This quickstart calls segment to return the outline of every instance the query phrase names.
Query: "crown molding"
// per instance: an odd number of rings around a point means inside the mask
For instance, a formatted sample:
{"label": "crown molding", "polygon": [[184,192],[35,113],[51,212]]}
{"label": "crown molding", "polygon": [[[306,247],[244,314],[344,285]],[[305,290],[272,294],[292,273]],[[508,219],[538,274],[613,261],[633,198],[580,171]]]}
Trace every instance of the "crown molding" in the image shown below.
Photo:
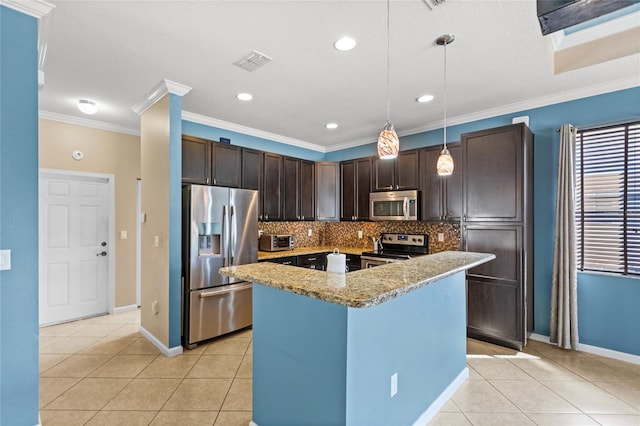
{"label": "crown molding", "polygon": [[140,129],[136,129],[99,121],[51,112],[43,110],[39,110],[39,118],[44,119],[92,128],[137,136],[140,136]]}
{"label": "crown molding", "polygon": [[169,93],[178,95],[179,96],[183,96],[190,92],[192,88],[188,86],[165,79],[164,79],[144,96],[143,99],[131,108],[134,112],[140,115],[153,105],[165,95]]}
{"label": "crown molding", "polygon": [[324,153],[327,152],[326,148],[323,146],[300,140],[272,133],[249,127],[189,112],[183,110],[182,115],[182,119],[188,121],[219,128],[269,140],[294,146]]}
{"label": "crown molding", "polygon": [[2,5],[23,13],[30,16],[40,19],[54,9],[55,5],[45,1],[41,0],[0,0],[0,5]]}

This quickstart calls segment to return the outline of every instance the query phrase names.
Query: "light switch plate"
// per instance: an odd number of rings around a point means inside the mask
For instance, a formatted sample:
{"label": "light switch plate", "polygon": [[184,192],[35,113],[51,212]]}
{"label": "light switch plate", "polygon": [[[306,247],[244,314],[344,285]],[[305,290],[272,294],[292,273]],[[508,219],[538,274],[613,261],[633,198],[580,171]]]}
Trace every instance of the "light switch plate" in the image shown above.
{"label": "light switch plate", "polygon": [[0,270],[10,270],[11,268],[11,250],[0,250]]}
{"label": "light switch plate", "polygon": [[128,234],[126,230],[121,230],[120,233],[120,239],[122,240],[126,240],[128,238]]}

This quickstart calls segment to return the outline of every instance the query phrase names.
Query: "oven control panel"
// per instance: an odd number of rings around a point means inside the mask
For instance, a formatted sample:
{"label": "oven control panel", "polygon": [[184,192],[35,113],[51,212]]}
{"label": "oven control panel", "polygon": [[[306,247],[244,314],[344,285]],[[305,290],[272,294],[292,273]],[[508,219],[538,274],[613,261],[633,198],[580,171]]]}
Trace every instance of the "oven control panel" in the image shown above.
{"label": "oven control panel", "polygon": [[396,245],[407,246],[426,247],[428,244],[428,238],[423,234],[411,234],[389,233],[383,233],[381,236],[381,242],[384,244],[391,244]]}

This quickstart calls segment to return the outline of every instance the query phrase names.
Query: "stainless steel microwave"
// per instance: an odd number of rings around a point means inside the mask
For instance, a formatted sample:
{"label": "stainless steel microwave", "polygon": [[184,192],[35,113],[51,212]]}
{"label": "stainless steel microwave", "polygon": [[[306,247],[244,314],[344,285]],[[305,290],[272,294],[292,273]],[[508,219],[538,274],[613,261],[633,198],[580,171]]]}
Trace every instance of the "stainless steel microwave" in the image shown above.
{"label": "stainless steel microwave", "polygon": [[418,212],[419,206],[418,202],[419,192],[416,190],[410,190],[408,191],[397,191],[375,192],[370,193],[370,220],[377,221],[391,220],[400,221],[414,221],[418,220]]}
{"label": "stainless steel microwave", "polygon": [[295,243],[294,239],[294,235],[265,235],[267,234],[259,236],[259,251],[272,251],[293,250]]}

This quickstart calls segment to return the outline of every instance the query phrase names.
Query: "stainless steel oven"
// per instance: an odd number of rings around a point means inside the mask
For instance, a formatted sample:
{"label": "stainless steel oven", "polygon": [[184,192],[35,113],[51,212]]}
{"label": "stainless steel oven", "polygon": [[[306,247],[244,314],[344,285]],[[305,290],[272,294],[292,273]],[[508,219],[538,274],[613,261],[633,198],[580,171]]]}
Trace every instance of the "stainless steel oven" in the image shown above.
{"label": "stainless steel oven", "polygon": [[365,269],[410,259],[422,255],[428,254],[428,234],[410,234],[388,233],[383,233],[380,240],[382,248],[376,251],[364,252],[361,255],[361,268]]}

